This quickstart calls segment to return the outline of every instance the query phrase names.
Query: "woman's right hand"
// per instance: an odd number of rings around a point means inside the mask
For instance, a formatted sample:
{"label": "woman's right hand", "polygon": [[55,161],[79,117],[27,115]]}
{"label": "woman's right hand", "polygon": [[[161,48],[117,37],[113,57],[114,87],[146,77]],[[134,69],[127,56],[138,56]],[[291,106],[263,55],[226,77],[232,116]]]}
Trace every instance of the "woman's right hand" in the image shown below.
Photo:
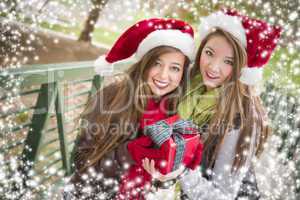
{"label": "woman's right hand", "polygon": [[159,170],[155,169],[155,161],[153,160],[150,161],[148,158],[146,158],[142,160],[142,165],[145,170],[155,179],[160,180],[158,181],[165,182],[174,179],[175,179],[180,175],[182,174],[185,168],[182,164],[177,170],[176,170],[169,173],[165,175],[159,172]]}

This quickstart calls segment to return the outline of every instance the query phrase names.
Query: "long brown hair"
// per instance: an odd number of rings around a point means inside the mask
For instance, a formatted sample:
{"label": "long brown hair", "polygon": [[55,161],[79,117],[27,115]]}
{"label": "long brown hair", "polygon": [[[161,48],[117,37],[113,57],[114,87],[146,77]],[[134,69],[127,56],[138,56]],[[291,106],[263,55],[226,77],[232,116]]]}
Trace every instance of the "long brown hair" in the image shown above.
{"label": "long brown hair", "polygon": [[[138,121],[141,115],[145,109],[147,104],[147,97],[151,96],[152,94],[150,89],[146,82],[148,69],[152,66],[159,56],[166,53],[177,52],[180,50],[170,47],[164,46],[160,46],[151,50],[136,63],[131,66],[125,73],[114,77],[113,83],[98,91],[88,103],[85,110],[82,114],[82,120],[86,122],[86,126],[81,129],[81,137],[91,137],[93,145],[84,150],[81,151],[82,155],[78,155],[77,159],[84,159],[86,165],[78,166],[81,173],[89,167],[97,165],[105,155],[113,150],[120,144],[127,140],[134,131],[137,131]],[[166,95],[168,112],[172,115],[176,110],[179,98],[185,89],[186,85],[188,67],[190,62],[186,56],[185,59],[183,77],[178,88],[169,94]]]}
{"label": "long brown hair", "polygon": [[227,133],[234,128],[240,128],[240,135],[236,145],[234,161],[232,167],[232,171],[239,169],[245,162],[248,155],[244,152],[250,152],[250,138],[254,137],[253,133],[253,129],[256,129],[255,146],[255,152],[256,156],[259,156],[263,150],[264,144],[271,131],[270,127],[265,123],[268,121],[266,113],[260,97],[256,95],[253,87],[244,84],[239,81],[239,79],[241,72],[241,68],[245,66],[247,62],[247,57],[246,50],[236,38],[229,33],[217,27],[216,30],[211,33],[202,41],[197,53],[194,65],[192,71],[192,76],[200,72],[199,68],[200,59],[203,48],[209,39],[215,36],[223,36],[232,46],[234,53],[233,73],[220,87],[220,92],[214,112],[213,116],[209,123],[208,136],[204,144],[204,161],[208,168],[212,168],[221,145]]}

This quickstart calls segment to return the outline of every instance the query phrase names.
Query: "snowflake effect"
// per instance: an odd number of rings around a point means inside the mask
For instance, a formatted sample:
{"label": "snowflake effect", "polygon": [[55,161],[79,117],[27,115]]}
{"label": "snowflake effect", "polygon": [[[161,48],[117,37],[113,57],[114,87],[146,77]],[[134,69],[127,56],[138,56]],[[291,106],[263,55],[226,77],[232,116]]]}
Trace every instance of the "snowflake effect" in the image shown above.
{"label": "snowflake effect", "polygon": [[[299,84],[300,66],[299,52],[300,46],[299,13],[300,8],[298,1],[244,0],[231,1],[225,0],[213,0],[209,1],[201,0],[190,1],[178,0],[162,0],[158,1],[144,0],[123,1],[119,0],[110,0],[101,12],[100,19],[95,23],[97,28],[105,27],[104,36],[109,37],[111,32],[120,33],[124,28],[142,18],[149,17],[159,17],[163,16],[186,19],[196,28],[201,16],[206,15],[219,8],[223,5],[236,8],[243,13],[253,17],[258,17],[271,23],[281,25],[284,31],[277,51],[266,68],[265,72],[268,79],[265,83],[266,87],[262,87],[261,96],[268,110],[274,134],[266,146],[267,149],[260,160],[255,161],[259,187],[264,188],[263,199],[299,199],[300,187],[300,108],[299,104],[300,88]],[[6,69],[17,69],[30,60],[40,60],[36,52],[36,48],[44,45],[36,32],[40,27],[54,29],[58,26],[64,27],[68,30],[82,25],[93,5],[91,1],[67,0],[42,1],[36,0],[5,0],[0,2],[0,58],[1,68],[0,81],[1,85],[0,96],[0,199],[31,199],[35,198],[58,199],[58,194],[63,188],[67,191],[73,190],[73,186],[68,184],[68,177],[64,178],[64,170],[52,167],[40,170],[29,167],[33,164],[26,162],[10,149],[23,145],[28,129],[26,124],[29,114],[21,98],[21,84],[24,79],[7,73]],[[116,191],[117,185],[114,180],[106,179],[101,175],[92,171],[85,178],[91,182],[93,178],[101,182],[106,187],[111,186],[111,191]],[[52,183],[43,183],[45,177],[51,180],[52,176],[62,180],[60,185],[50,187]],[[97,199],[107,199],[110,194],[106,189],[101,191]],[[71,37],[78,37],[76,32],[70,31],[66,33]],[[89,194],[93,188],[87,186],[84,191]],[[48,160],[41,154],[37,159],[41,161]],[[24,169],[28,169],[26,179],[22,173]],[[15,128],[21,130],[19,135],[15,135]],[[54,158],[61,158],[60,153],[55,153]],[[16,114],[10,114],[21,109],[25,110]],[[59,43],[59,40],[55,39],[54,43]],[[23,27],[22,23],[28,24]]]}

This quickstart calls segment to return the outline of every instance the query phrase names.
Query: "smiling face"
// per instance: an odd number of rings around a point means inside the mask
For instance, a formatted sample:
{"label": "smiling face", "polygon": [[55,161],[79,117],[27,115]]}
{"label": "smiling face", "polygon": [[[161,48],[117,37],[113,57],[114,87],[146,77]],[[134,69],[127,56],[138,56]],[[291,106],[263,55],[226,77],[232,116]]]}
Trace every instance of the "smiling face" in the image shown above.
{"label": "smiling face", "polygon": [[174,51],[174,52],[165,53],[161,55],[157,58],[153,64],[149,69],[147,76],[147,82],[153,94],[158,97],[161,97],[173,91],[179,86],[183,76],[184,69],[185,57],[182,53],[178,51]]}
{"label": "smiling face", "polygon": [[202,50],[200,58],[200,71],[202,75],[203,81],[208,90],[215,88],[223,84],[225,80],[230,78],[232,74],[234,61],[234,54],[232,46],[230,44],[226,39],[226,38],[220,35],[215,35],[208,39]]}

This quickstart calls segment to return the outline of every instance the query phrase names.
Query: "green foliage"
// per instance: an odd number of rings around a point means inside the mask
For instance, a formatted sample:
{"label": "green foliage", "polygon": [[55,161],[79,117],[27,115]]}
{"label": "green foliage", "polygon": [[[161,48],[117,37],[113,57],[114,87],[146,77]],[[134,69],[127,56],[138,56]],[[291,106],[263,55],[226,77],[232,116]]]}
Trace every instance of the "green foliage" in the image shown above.
{"label": "green foliage", "polygon": [[[289,51],[287,47],[279,47],[275,52],[268,64],[264,68],[264,80],[268,80],[272,78],[275,79],[274,85],[279,88],[287,87],[287,89],[290,88],[293,90],[293,84],[294,86],[294,90],[299,89],[300,85],[300,77],[299,75],[300,65],[296,63],[299,62],[300,56],[296,51],[293,52]],[[276,78],[273,77],[276,76]]]}
{"label": "green foliage", "polygon": [[42,22],[41,24],[40,22],[40,27],[54,31],[59,32],[66,34],[72,34],[76,36],[79,36],[81,29],[82,28],[78,25],[74,26],[65,26],[58,24],[51,24],[47,22]]}
{"label": "green foliage", "polygon": [[116,32],[114,32],[105,28],[99,27],[100,28],[96,28],[93,33],[93,41],[100,43],[102,43],[108,45],[112,45],[118,37],[120,35]]}
{"label": "green foliage", "polygon": [[23,124],[29,120],[29,115],[27,111],[23,112],[22,112],[18,114],[16,118],[16,122],[19,124]]}

